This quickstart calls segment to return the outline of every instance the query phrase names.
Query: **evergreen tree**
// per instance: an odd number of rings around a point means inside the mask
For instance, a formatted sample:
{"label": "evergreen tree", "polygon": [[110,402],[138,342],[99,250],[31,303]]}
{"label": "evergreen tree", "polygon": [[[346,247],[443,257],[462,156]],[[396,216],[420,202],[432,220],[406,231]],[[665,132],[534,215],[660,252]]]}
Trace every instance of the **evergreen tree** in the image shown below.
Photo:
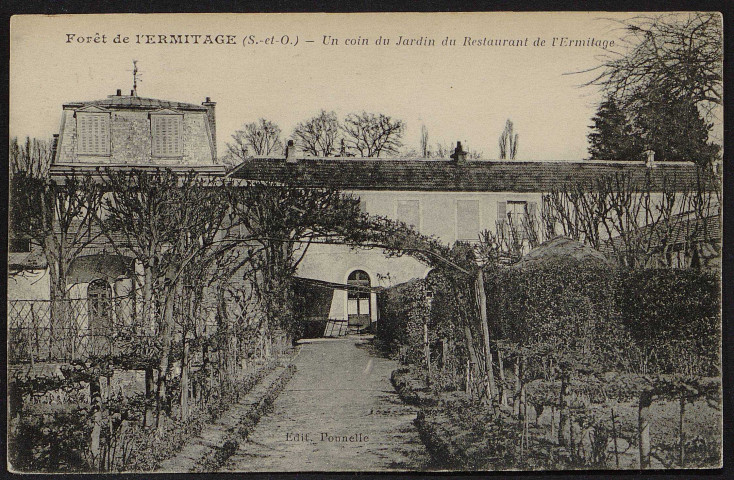
{"label": "evergreen tree", "polygon": [[630,109],[633,113],[633,129],[632,134],[643,147],[655,151],[655,160],[666,161],[692,161],[701,165],[707,165],[718,156],[720,146],[708,142],[709,132],[714,124],[704,121],[694,100],[684,95],[677,95],[663,85],[659,87],[649,87],[633,97]]}
{"label": "evergreen tree", "polygon": [[620,108],[614,98],[608,97],[599,107],[597,114],[592,118],[593,124],[589,127],[593,130],[588,136],[590,144],[589,151],[590,159],[621,160],[630,160],[640,155],[643,149],[632,136],[632,125],[624,111]]}

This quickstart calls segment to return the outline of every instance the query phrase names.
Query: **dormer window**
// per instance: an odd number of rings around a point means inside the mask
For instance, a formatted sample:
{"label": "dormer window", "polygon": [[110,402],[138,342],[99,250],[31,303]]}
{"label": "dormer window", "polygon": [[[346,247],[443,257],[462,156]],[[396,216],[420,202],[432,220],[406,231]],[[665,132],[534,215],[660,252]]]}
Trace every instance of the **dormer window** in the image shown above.
{"label": "dormer window", "polygon": [[77,126],[77,152],[81,155],[92,155],[105,156],[110,155],[110,113],[86,112],[76,112]]}
{"label": "dormer window", "polygon": [[156,157],[179,157],[183,155],[182,134],[183,115],[174,113],[161,113],[157,114],[151,114],[152,146],[152,154]]}

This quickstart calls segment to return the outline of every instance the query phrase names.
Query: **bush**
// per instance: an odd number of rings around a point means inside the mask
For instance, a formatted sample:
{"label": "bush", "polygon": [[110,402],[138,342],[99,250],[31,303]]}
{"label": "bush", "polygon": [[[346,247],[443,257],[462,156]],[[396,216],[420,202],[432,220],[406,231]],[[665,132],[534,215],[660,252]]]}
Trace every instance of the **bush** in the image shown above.
{"label": "bush", "polygon": [[675,373],[687,375],[720,375],[721,360],[719,356],[721,333],[720,287],[717,275],[711,272],[688,270],[662,269],[624,270],[619,273],[615,300],[622,323],[640,350],[641,373]]}

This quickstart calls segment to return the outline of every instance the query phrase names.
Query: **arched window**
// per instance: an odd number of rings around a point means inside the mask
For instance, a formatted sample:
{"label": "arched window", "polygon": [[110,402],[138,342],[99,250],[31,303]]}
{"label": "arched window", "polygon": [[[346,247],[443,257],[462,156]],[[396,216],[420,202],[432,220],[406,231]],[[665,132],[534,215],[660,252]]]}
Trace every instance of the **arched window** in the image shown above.
{"label": "arched window", "polygon": [[355,270],[349,275],[347,283],[349,286],[347,298],[348,298],[348,324],[351,326],[357,326],[364,329],[370,325],[371,311],[370,292],[371,282],[368,274],[361,270]]}
{"label": "arched window", "polygon": [[90,282],[87,292],[88,304],[88,326],[90,339],[89,346],[91,355],[103,355],[107,353],[106,348],[108,344],[108,337],[111,332],[112,294],[110,285],[104,280],[97,280]]}

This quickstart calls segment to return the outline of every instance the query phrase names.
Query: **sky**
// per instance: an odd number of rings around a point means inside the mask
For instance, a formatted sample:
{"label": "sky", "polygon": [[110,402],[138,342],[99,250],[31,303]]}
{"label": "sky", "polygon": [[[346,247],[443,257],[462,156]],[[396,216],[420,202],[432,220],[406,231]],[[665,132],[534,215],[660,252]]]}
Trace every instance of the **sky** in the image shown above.
{"label": "sky", "polygon": [[[188,14],[16,16],[11,19],[10,102],[10,136],[49,138],[58,131],[64,102],[102,99],[119,89],[128,94],[132,87],[132,60],[137,60],[141,75],[138,96],[200,104],[208,96],[216,103],[218,150],[221,157],[235,130],[262,117],[276,122],[287,136],[296,124],[324,110],[334,110],[341,117],[353,112],[380,112],[404,121],[407,126],[403,139],[407,148],[418,148],[422,124],[428,129],[429,143],[453,144],[459,139],[466,149],[482,152],[484,158],[498,158],[498,138],[509,118],[519,134],[518,160],[576,160],[587,158],[589,126],[601,97],[596,87],[579,87],[592,76],[572,73],[597,66],[602,55],[620,51],[618,47],[551,46],[554,37],[620,43],[620,20],[630,14],[572,13],[308,14]],[[209,44],[160,44],[158,35],[187,35],[230,35],[232,44]],[[436,45],[395,45],[398,38],[433,39]],[[528,46],[482,46],[483,38],[515,41]],[[368,45],[346,45],[348,40],[367,39]],[[113,43],[117,34],[129,38],[129,44]],[[390,39],[390,45],[375,45],[378,37]],[[456,41],[454,46],[440,45],[447,37]],[[146,44],[144,35],[154,35],[155,44]],[[546,40],[544,46],[532,46],[536,39]],[[476,44],[463,46],[467,36]],[[287,35],[288,45],[276,43]],[[248,44],[249,37],[260,43]]]}

